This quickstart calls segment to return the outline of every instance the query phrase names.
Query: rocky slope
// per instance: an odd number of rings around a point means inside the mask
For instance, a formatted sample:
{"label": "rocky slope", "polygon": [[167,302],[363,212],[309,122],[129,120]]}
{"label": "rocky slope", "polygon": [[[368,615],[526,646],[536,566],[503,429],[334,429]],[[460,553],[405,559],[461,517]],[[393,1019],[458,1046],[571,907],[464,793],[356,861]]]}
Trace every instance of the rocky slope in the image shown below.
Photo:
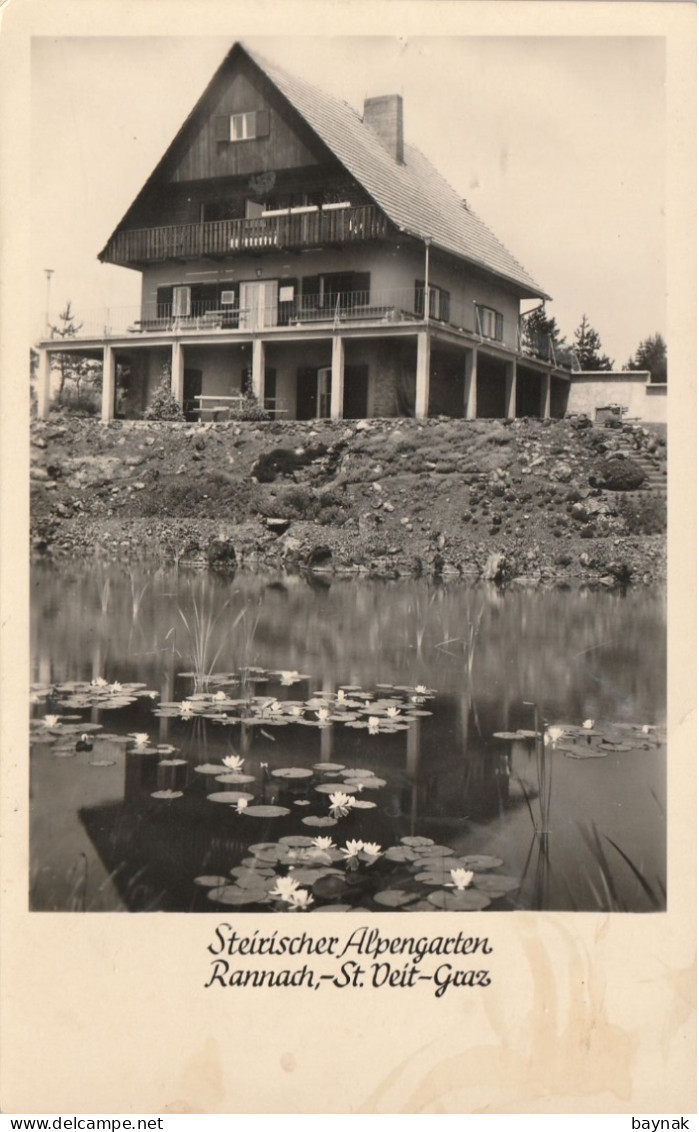
{"label": "rocky slope", "polygon": [[394,576],[405,573],[489,578],[501,582],[558,584],[573,580],[610,585],[665,580],[665,440],[659,430],[632,425],[598,428],[582,417],[552,422],[524,419],[509,422],[395,419],[366,422],[232,422],[198,425],[158,422],[99,422],[56,415],[32,425],[32,552],[57,559],[94,555],[116,559],[154,558],[206,563],[217,568],[316,568]]}

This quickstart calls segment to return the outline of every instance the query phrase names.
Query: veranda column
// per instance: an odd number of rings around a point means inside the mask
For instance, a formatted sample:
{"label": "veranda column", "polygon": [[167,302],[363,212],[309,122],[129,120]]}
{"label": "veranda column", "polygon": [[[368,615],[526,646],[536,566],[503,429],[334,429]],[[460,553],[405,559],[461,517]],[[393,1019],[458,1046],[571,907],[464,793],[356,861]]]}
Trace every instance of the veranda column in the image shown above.
{"label": "veranda column", "polygon": [[471,420],[476,418],[477,414],[477,359],[478,355],[477,350],[474,348],[465,352],[465,362],[464,413],[466,419]]}
{"label": "veranda column", "polygon": [[252,394],[257,400],[260,406],[264,408],[265,384],[265,345],[263,339],[255,338],[252,344]]}
{"label": "veranda column", "polygon": [[178,341],[173,341],[172,345],[171,368],[171,391],[172,395],[177,401],[181,408],[183,407],[184,395],[184,364],[183,345]]}
{"label": "veranda column", "polygon": [[430,374],[430,349],[431,345],[430,334],[426,331],[421,331],[417,336],[416,394],[415,399],[415,416],[419,419],[426,419],[428,415]]}
{"label": "veranda column", "polygon": [[113,346],[105,345],[103,349],[102,403],[101,408],[101,420],[105,422],[112,421],[114,414],[116,359]]}
{"label": "veranda column", "polygon": [[541,417],[545,419],[550,417],[551,413],[551,375],[548,371],[542,378],[541,393],[541,402],[540,411]]}
{"label": "veranda column", "polygon": [[37,393],[37,413],[39,419],[44,419],[48,413],[50,402],[50,377],[51,373],[50,356],[48,350],[39,348],[39,359]]}
{"label": "veranda column", "polygon": [[512,419],[516,417],[516,396],[517,374],[517,365],[515,360],[506,364],[506,391],[505,418]]}
{"label": "veranda column", "polygon": [[330,415],[332,420],[341,420],[343,416],[344,384],[344,340],[339,336],[334,336],[332,342],[331,398]]}

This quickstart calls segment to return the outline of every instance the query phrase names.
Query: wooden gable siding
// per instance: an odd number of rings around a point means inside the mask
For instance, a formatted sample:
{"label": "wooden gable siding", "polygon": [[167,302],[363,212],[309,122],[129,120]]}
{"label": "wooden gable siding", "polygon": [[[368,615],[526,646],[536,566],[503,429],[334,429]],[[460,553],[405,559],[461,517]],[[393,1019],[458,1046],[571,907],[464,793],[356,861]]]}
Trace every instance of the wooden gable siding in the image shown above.
{"label": "wooden gable siding", "polygon": [[[294,112],[284,106],[281,97],[261,75],[255,73],[246,59],[240,58],[238,67],[222,76],[206,109],[206,114],[168,176],[172,182],[198,181],[212,178],[231,177],[298,167],[307,167],[327,159],[327,150],[312,136],[311,132]],[[267,111],[269,115],[269,134],[263,137],[237,142],[217,141],[217,119],[249,111]]]}

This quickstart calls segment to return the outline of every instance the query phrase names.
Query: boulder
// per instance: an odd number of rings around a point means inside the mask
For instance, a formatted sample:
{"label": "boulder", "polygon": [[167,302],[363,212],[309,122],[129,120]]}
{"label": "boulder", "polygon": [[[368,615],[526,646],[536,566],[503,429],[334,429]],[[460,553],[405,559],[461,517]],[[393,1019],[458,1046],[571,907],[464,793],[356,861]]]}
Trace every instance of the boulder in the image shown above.
{"label": "boulder", "polygon": [[506,562],[505,555],[501,553],[496,553],[489,556],[483,571],[483,579],[489,581],[499,581],[503,579],[505,571]]}

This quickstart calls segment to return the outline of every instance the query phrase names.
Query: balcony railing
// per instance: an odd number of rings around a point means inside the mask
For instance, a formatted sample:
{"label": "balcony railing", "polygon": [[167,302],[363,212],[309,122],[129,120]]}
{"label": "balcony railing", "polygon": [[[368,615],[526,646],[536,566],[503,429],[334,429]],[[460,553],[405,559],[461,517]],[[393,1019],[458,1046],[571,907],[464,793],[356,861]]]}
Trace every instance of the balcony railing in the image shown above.
{"label": "balcony railing", "polygon": [[374,205],[338,209],[310,208],[303,210],[291,210],[250,219],[222,220],[119,231],[110,240],[101,258],[105,262],[121,265],[208,256],[228,256],[243,252],[271,251],[331,244],[343,244],[384,238],[388,232],[388,220]]}
{"label": "balcony railing", "polygon": [[[78,332],[71,338],[52,341],[53,346],[68,349],[84,340],[127,338],[139,343],[179,335],[204,337],[248,334],[261,331],[273,335],[314,328],[330,331],[365,327],[418,326],[425,323],[425,288],[410,288],[384,290],[368,289],[349,292],[330,292],[302,295],[297,290],[292,301],[279,300],[272,305],[222,304],[217,300],[193,301],[184,309],[177,310],[173,303],[146,303],[139,307],[113,308],[96,312],[78,312],[75,317]],[[452,296],[448,312],[441,308],[440,314],[448,314],[448,318],[438,318],[431,314],[428,323],[433,327],[443,326],[462,333],[478,348],[548,362],[558,369],[579,370],[574,350],[557,348],[553,353],[548,339],[535,342],[517,334],[516,324],[504,319],[502,340],[484,337],[475,323],[473,302],[456,302]],[[266,296],[266,289],[261,281],[258,296]],[[431,301],[427,309],[434,311]]]}

